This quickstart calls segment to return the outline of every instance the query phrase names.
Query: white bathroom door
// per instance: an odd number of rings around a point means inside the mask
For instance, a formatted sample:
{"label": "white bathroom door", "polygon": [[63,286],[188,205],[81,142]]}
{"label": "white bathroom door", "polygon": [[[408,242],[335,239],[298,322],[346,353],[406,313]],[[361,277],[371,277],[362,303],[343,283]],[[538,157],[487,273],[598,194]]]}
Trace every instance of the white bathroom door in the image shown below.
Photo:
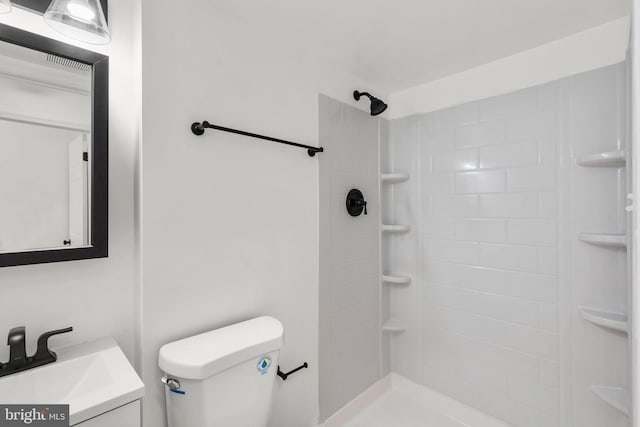
{"label": "white bathroom door", "polygon": [[88,216],[89,212],[88,201],[89,177],[88,144],[89,134],[83,133],[69,144],[69,234],[70,246],[87,246],[89,243],[88,232]]}

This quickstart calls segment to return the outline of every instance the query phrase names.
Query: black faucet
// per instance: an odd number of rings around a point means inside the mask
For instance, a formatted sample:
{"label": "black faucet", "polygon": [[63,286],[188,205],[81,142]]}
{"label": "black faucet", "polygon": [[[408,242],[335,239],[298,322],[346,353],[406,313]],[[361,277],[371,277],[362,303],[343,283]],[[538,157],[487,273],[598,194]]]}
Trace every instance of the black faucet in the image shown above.
{"label": "black faucet", "polygon": [[48,339],[52,336],[73,331],[73,327],[43,333],[38,339],[36,352],[32,357],[27,357],[26,351],[25,326],[13,328],[9,331],[7,344],[10,346],[10,354],[9,361],[5,364],[0,363],[0,377],[31,369],[40,366],[55,362],[57,359],[57,354],[48,348]]}

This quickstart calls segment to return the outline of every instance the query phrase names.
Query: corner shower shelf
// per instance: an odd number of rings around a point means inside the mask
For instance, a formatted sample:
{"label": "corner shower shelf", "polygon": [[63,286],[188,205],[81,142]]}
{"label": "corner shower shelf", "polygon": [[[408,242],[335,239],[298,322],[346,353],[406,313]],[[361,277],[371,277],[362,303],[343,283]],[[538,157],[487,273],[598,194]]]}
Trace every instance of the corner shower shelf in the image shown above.
{"label": "corner shower shelf", "polygon": [[394,233],[406,233],[410,231],[411,227],[408,225],[384,225],[382,226],[382,230],[383,232]]}
{"label": "corner shower shelf", "polygon": [[625,415],[629,416],[629,409],[630,397],[628,391],[620,387],[594,386],[589,387],[592,392],[614,408]]}
{"label": "corner shower shelf", "polygon": [[383,325],[383,331],[393,333],[401,333],[405,331],[406,331],[407,327],[400,321],[399,320],[394,318],[389,318]]}
{"label": "corner shower shelf", "polygon": [[409,285],[412,281],[411,277],[407,276],[389,274],[387,275],[383,275],[382,279],[384,283],[395,285]]}
{"label": "corner shower shelf", "polygon": [[625,152],[620,150],[621,151],[615,151],[599,153],[589,155],[581,157],[577,160],[578,165],[588,167],[623,167],[626,165],[626,161]]}
{"label": "corner shower shelf", "polygon": [[588,321],[596,325],[616,331],[627,333],[628,331],[628,316],[619,313],[609,312],[583,307],[579,309],[582,316]]}
{"label": "corner shower shelf", "polygon": [[381,179],[382,183],[387,184],[393,184],[405,182],[409,180],[411,176],[407,173],[390,173],[388,174],[383,174],[381,175]]}
{"label": "corner shower shelf", "polygon": [[616,248],[627,248],[627,242],[626,235],[622,234],[610,234],[588,233],[579,233],[578,237],[583,242],[598,246]]}

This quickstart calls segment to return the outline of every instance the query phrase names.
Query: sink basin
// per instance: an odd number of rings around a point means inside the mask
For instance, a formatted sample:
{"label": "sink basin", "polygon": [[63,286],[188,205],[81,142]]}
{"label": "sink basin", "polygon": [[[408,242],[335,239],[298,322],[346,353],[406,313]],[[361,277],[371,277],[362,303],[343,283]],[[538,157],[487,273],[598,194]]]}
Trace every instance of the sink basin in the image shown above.
{"label": "sink basin", "polygon": [[70,404],[70,424],[74,425],[139,399],[144,395],[144,385],[115,341],[109,337],[97,341],[57,350],[58,360],[54,363],[16,374],[0,378],[0,396],[3,404]]}

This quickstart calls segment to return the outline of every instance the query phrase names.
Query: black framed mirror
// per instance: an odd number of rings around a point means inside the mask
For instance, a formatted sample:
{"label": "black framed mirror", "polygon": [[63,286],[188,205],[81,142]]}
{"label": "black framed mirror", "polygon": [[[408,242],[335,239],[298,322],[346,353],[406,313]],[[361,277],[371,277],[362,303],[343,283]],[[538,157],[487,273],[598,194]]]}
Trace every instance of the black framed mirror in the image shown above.
{"label": "black framed mirror", "polygon": [[109,57],[79,48],[48,38],[0,24],[0,106],[0,267],[108,257],[108,187]]}

